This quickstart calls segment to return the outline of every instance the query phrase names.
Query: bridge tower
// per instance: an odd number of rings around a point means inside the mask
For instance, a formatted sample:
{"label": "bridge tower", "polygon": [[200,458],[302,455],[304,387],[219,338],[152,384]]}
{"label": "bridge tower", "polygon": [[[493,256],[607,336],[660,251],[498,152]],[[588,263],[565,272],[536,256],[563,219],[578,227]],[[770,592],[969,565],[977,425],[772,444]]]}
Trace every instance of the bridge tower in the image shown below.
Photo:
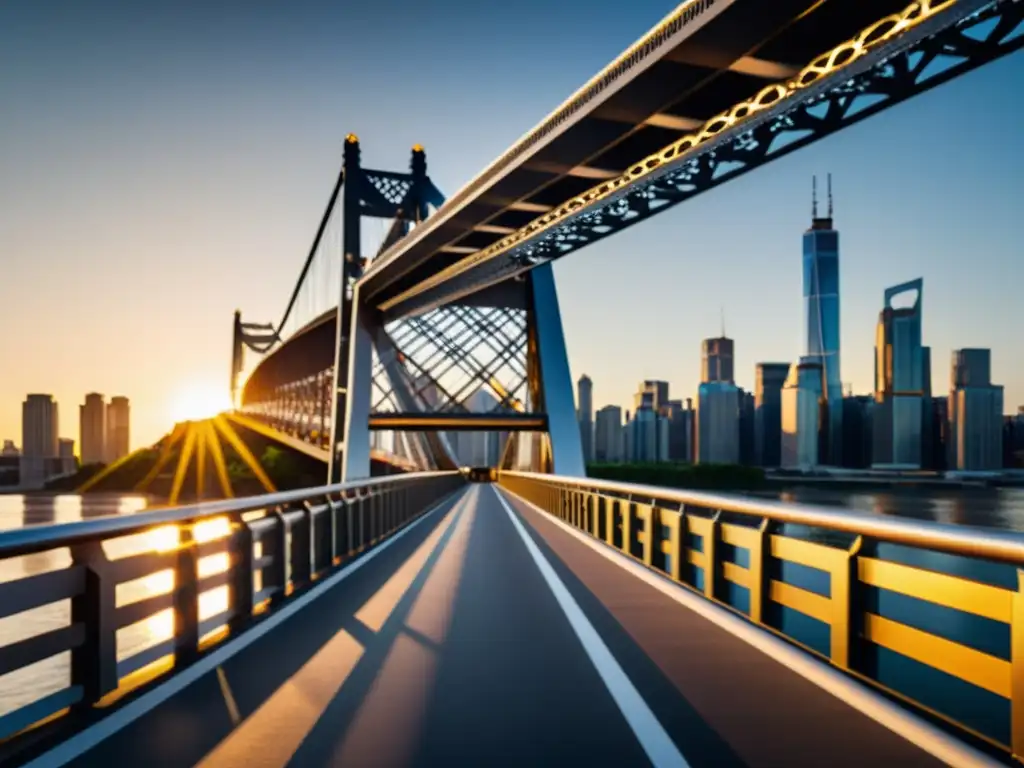
{"label": "bridge tower", "polygon": [[[361,257],[358,218],[386,211],[366,208],[355,185],[345,184],[345,274],[336,336],[335,397],[330,475],[331,481],[349,481],[369,476],[373,432],[391,430],[404,452],[423,468],[451,469],[466,463],[512,463],[520,453],[531,457],[530,467],[574,475],[584,471],[573,393],[551,265],[419,317],[388,318],[362,296],[358,281],[368,261]],[[418,145],[413,150],[408,189],[401,205],[390,211],[394,222],[378,253],[382,253],[428,215],[428,205],[439,207],[443,199],[426,174],[426,155]],[[374,181],[379,172],[361,172],[357,141],[346,142],[345,177]],[[533,438],[525,445],[519,439],[521,431]],[[380,410],[387,402],[393,410]]]}
{"label": "bridge tower", "polygon": [[316,444],[328,453],[328,482],[348,481],[370,476],[375,433],[391,433],[394,450],[419,469],[451,469],[464,464],[503,464],[581,476],[585,470],[554,279],[550,264],[422,315],[390,317],[360,293],[360,279],[371,261],[363,251],[363,219],[390,220],[376,259],[444,203],[444,197],[427,175],[426,154],[420,145],[413,146],[408,174],[363,168],[358,137],[349,133],[344,144],[342,169],[285,318],[311,283],[323,278],[310,266],[323,243],[329,220],[340,223],[340,245],[331,279],[338,280],[332,335],[325,326],[312,333],[304,326],[286,338],[279,327],[244,323],[236,312],[232,368],[233,395],[242,367],[243,346],[262,354],[277,348],[257,369],[238,398],[241,411],[262,417],[278,430]]}
{"label": "bridge tower", "polygon": [[[411,226],[427,218],[430,206],[439,207],[445,199],[427,176],[426,156],[422,145],[412,147],[409,173],[405,174],[364,169],[361,164],[359,139],[350,133],[345,140],[343,158],[342,225],[342,250],[341,281],[335,337],[332,383],[328,477],[329,482],[340,482],[344,476],[342,456],[349,452],[351,411],[350,392],[353,384],[358,385],[366,372],[352,370],[353,360],[360,349],[352,344],[354,334],[358,333],[357,291],[355,287],[367,263],[362,250],[362,218],[390,219],[392,224],[378,250],[381,254],[408,232]],[[369,477],[369,444],[366,440],[366,470],[362,477]],[[357,421],[356,432],[368,430],[368,426]]]}

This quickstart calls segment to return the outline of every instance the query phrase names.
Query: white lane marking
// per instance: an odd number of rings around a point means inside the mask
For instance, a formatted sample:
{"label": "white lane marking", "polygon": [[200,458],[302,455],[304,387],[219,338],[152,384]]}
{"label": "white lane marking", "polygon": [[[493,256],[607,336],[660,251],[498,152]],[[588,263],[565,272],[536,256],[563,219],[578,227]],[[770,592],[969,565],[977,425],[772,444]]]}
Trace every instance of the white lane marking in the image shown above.
{"label": "white lane marking", "polygon": [[491,487],[500,502],[582,645],[585,652],[653,765],[657,768],[690,768],[688,763],[648,706],[552,567],[530,536],[516,514],[494,486]]}
{"label": "white lane marking", "polygon": [[589,535],[563,522],[517,494],[502,488],[502,493],[507,493],[612,562],[680,604],[751,646],[912,744],[953,768],[998,768],[1005,765],[884,698],[867,687],[834,670],[772,635],[698,596],[689,592],[671,580],[652,571]]}
{"label": "white lane marking", "polygon": [[446,498],[387,540],[369,551],[357,560],[321,582],[255,626],[169,679],[168,681],[78,733],[26,764],[21,768],[58,768],[77,758],[172,697],[272,630],[365,565],[453,500],[457,503],[467,490],[463,489],[456,494]]}

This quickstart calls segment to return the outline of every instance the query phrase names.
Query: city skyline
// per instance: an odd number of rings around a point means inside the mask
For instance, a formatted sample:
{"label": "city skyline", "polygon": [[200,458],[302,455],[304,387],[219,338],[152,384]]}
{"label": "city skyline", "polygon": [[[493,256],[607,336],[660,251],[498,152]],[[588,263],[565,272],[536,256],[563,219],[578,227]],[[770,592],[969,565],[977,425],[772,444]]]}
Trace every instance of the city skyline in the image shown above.
{"label": "city skyline", "polygon": [[[451,29],[431,28],[430,52],[446,51],[424,65],[424,82],[401,115],[380,95],[406,82],[403,67],[384,68],[368,79],[317,75],[353,70],[384,28],[410,58],[426,51],[415,14],[385,27],[386,3],[347,23],[355,44],[344,51],[317,28],[331,26],[301,3],[286,24],[255,10],[244,29],[231,35],[225,18],[192,25],[190,5],[170,24],[141,9],[126,37],[123,19],[103,29],[104,3],[49,26],[45,6],[0,10],[1,47],[30,74],[0,83],[13,120],[0,139],[0,203],[13,225],[0,230],[0,257],[18,278],[0,286],[6,316],[31,320],[0,338],[0,361],[9,362],[0,381],[0,438],[19,439],[20,404],[28,392],[51,392],[67,414],[87,391],[122,392],[139,405],[133,415],[132,449],[155,442],[190,408],[201,409],[227,390],[231,313],[238,306],[254,321],[277,320],[340,163],[341,140],[349,130],[360,135],[367,165],[404,168],[409,146],[424,143],[431,177],[449,195],[675,4],[645,0],[624,9],[601,8],[573,22],[574,34],[530,27],[530,45],[563,47],[563,63],[557,68],[525,62],[523,47],[494,46],[493,34],[522,35],[523,8],[496,23],[493,13],[463,13]],[[925,314],[923,334],[932,349],[932,379],[942,382],[952,349],[991,347],[993,380],[1005,385],[1005,412],[1024,402],[1024,359],[1014,353],[1013,313],[1024,274],[1013,214],[1024,173],[1024,155],[1002,151],[1024,127],[1022,108],[1001,96],[1024,77],[1024,61],[1013,56],[757,171],[555,265],[573,379],[586,371],[594,380],[594,403],[628,405],[638,379],[660,377],[687,391],[697,390],[700,340],[716,335],[723,307],[736,346],[737,385],[751,391],[757,361],[796,360],[800,352],[800,235],[807,227],[807,186],[812,174],[834,174],[837,228],[842,232],[842,376],[858,393],[871,390],[877,297],[885,287],[922,275],[928,283],[930,306],[950,309]],[[485,39],[491,67],[467,74],[456,93],[442,75],[469,55]],[[946,164],[951,136],[966,135],[983,114],[988,140],[954,145],[959,162]],[[503,92],[492,110],[478,109],[490,86]],[[561,19],[568,9],[534,8]],[[629,255],[630,278],[623,280],[623,254]],[[472,123],[471,136],[450,128]],[[71,98],[88,85],[90,98]],[[381,233],[368,233],[367,252]]]}
{"label": "city skyline", "polygon": [[[61,422],[59,401],[49,393],[32,392],[26,394],[22,405],[20,430],[17,436],[0,438],[0,442],[21,454],[52,456],[63,455],[68,443],[72,446],[72,455],[77,456],[83,464],[112,463],[131,453],[131,403],[129,398],[119,395],[112,396],[109,400],[101,393],[89,392],[82,397],[77,410],[77,418],[69,417],[65,411],[65,420]],[[54,434],[47,449],[34,433],[39,426],[33,414],[39,408],[32,405],[44,403],[50,412],[47,430]]]}

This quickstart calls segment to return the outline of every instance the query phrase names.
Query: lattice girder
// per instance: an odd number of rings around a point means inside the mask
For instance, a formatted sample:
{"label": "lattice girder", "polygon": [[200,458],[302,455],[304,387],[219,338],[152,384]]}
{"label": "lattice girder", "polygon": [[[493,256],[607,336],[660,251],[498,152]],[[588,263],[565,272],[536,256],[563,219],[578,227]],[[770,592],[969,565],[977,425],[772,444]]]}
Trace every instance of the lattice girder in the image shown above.
{"label": "lattice girder", "polygon": [[863,30],[860,35],[815,59],[792,80],[771,85],[704,124],[702,128],[638,162],[620,176],[600,184],[567,201],[508,236],[449,267],[413,289],[380,305],[388,318],[422,311],[483,289],[611,235],[668,208],[1024,46],[1024,4],[1015,0],[959,0],[956,4],[924,0]]}

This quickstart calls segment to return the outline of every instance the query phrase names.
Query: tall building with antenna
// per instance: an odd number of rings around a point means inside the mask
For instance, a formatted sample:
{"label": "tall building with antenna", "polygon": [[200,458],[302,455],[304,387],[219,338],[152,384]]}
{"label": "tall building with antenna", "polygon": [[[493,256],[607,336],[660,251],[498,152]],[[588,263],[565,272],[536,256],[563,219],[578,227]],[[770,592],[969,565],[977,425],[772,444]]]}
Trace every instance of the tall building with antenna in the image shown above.
{"label": "tall building with antenna", "polygon": [[812,224],[803,237],[803,281],[805,341],[805,362],[820,364],[822,372],[822,393],[827,416],[822,421],[824,456],[820,457],[822,463],[837,466],[842,464],[843,393],[840,365],[840,319],[839,236],[833,225],[833,202],[830,173],[827,178],[827,216],[819,217],[816,178],[812,179]]}
{"label": "tall building with antenna", "polygon": [[724,306],[721,310],[721,337],[705,339],[702,343],[702,356],[701,383],[717,382],[734,383],[734,341],[726,336],[725,327]]}

